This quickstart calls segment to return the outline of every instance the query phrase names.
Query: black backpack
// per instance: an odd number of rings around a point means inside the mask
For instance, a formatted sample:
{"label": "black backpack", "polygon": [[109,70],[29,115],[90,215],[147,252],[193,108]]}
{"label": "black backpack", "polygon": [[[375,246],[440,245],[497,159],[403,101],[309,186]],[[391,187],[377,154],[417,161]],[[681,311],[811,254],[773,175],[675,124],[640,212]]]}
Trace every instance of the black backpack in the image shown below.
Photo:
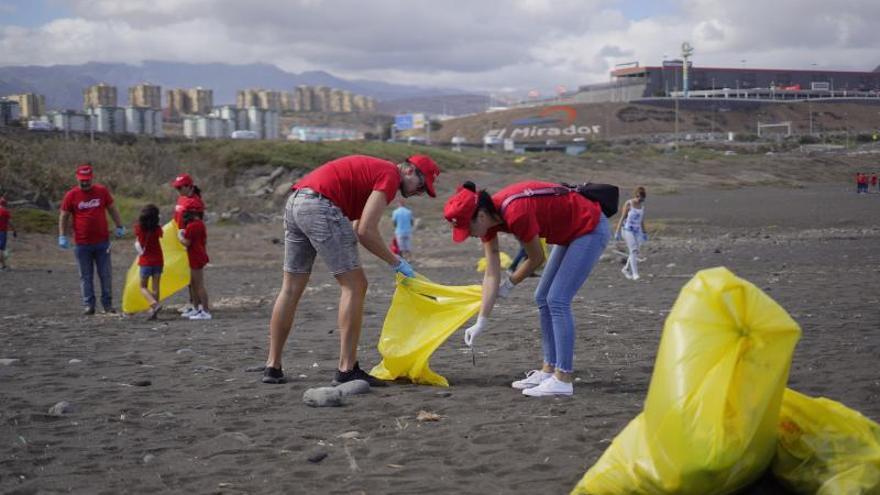
{"label": "black backpack", "polygon": [[584,183],[575,185],[564,183],[559,186],[534,189],[527,189],[519,193],[509,196],[503,201],[500,209],[502,214],[510,203],[514,200],[524,197],[547,195],[561,195],[576,192],[590,200],[599,203],[601,209],[604,215],[609,218],[618,213],[619,193],[619,188],[615,185],[586,182]]}

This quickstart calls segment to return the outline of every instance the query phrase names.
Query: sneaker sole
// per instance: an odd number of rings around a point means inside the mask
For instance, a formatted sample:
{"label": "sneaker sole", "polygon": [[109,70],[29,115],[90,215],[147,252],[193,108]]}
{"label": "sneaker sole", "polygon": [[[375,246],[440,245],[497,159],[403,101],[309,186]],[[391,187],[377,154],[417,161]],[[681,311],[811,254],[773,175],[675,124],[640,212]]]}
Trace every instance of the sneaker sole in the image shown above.
{"label": "sneaker sole", "polygon": [[531,397],[543,397],[566,396],[572,396],[574,391],[565,393],[561,392],[555,393],[545,393],[533,394],[525,393],[532,389],[523,389],[523,395]]}

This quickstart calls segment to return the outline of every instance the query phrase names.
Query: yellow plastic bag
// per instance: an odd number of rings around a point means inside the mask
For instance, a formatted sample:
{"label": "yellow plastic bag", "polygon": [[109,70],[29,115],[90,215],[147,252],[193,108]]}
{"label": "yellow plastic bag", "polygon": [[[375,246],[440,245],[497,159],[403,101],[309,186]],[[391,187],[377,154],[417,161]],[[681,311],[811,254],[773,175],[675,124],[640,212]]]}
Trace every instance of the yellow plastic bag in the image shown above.
{"label": "yellow plastic bag", "polygon": [[430,369],[428,361],[435,350],[464,323],[478,312],[482,300],[481,286],[445,286],[433,283],[423,278],[405,278],[398,274],[396,290],[382,329],[378,349],[384,359],[369,373],[381,379],[390,380],[405,376],[414,383],[448,387],[448,380]]}
{"label": "yellow plastic bag", "polygon": [[[501,269],[505,270],[511,265],[512,259],[506,253],[502,251],[499,255]],[[487,262],[485,257],[481,257],[477,264],[477,272],[485,272],[487,266]]]}
{"label": "yellow plastic bag", "polygon": [[773,462],[773,472],[777,479],[797,493],[825,495],[848,494],[880,494],[880,425],[840,403],[824,398],[811,398],[787,388],[784,395],[779,420],[779,438],[776,457]]}
{"label": "yellow plastic bag", "polygon": [[620,433],[595,465],[586,474],[572,492],[596,495],[615,494],[726,494],[736,491],[758,478],[769,465],[775,452],[777,419],[795,345],[800,336],[800,328],[781,307],[759,289],[724,268],[714,268],[699,272],[684,286],[665,323],[657,358],[643,412]]}
{"label": "yellow plastic bag", "polygon": [[[508,269],[512,263],[512,259],[504,252],[500,252],[500,264],[502,269]],[[487,262],[485,257],[482,257],[477,264],[477,272],[483,272],[486,270],[486,266]],[[544,254],[545,262],[549,255],[549,249],[545,239],[540,237],[541,244]]]}
{"label": "yellow plastic bag", "polygon": [[[186,249],[180,242],[177,236],[178,229],[174,221],[169,221],[163,228],[163,235],[160,240],[160,244],[163,251],[164,266],[159,285],[160,291],[160,300],[164,300],[190,284],[190,269]],[[149,305],[140,291],[140,273],[136,258],[127,272],[123,296],[122,310],[126,313],[136,313],[149,309]]]}

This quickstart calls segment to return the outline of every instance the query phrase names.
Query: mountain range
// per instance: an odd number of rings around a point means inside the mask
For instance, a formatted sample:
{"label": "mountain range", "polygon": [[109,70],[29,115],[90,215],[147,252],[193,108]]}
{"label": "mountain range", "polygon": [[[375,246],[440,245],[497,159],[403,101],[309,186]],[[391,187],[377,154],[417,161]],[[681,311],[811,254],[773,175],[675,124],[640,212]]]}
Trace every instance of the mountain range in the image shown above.
{"label": "mountain range", "polygon": [[[372,97],[381,103],[404,99],[407,111],[427,111],[427,105],[434,109],[445,97],[456,96],[454,108],[462,113],[479,109],[461,109],[461,97],[469,92],[447,88],[429,88],[371,80],[345,80],[324,71],[310,71],[299,73],[287,72],[271,64],[259,63],[240,65],[217,63],[202,64],[158,61],[146,61],[139,65],[91,62],[79,65],[29,66],[0,66],[0,95],[34,92],[45,95],[47,109],[80,109],[82,105],[82,91],[86,87],[103,82],[117,87],[120,106],[126,104],[128,95],[127,88],[146,81],[162,86],[164,102],[166,89],[200,87],[213,89],[215,105],[234,104],[237,90],[251,88],[291,91],[298,85],[324,86],[347,90],[353,93]],[[477,96],[471,100],[485,100],[485,97]]]}

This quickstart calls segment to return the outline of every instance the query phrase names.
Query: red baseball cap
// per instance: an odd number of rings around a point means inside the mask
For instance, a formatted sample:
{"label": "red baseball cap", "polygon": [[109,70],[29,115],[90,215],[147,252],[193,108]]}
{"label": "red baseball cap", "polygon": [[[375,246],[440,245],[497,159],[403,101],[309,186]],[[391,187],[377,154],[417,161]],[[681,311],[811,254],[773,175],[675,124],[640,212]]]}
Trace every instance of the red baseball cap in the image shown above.
{"label": "red baseball cap", "polygon": [[188,174],[184,173],[179,175],[171,182],[171,186],[175,189],[188,186],[194,185],[192,177]]}
{"label": "red baseball cap", "polygon": [[477,193],[463,187],[459,187],[456,193],[449,198],[444,207],[444,216],[452,225],[452,235],[453,241],[458,243],[462,242],[470,236],[470,223],[477,209],[478,197]]}
{"label": "red baseball cap", "polygon": [[434,181],[440,173],[440,169],[439,168],[432,158],[426,155],[411,155],[406,161],[415,166],[424,175],[426,190],[429,196],[436,197],[434,186]]}
{"label": "red baseball cap", "polygon": [[82,164],[77,167],[76,172],[76,179],[83,181],[91,180],[93,177],[93,168],[91,164]]}

